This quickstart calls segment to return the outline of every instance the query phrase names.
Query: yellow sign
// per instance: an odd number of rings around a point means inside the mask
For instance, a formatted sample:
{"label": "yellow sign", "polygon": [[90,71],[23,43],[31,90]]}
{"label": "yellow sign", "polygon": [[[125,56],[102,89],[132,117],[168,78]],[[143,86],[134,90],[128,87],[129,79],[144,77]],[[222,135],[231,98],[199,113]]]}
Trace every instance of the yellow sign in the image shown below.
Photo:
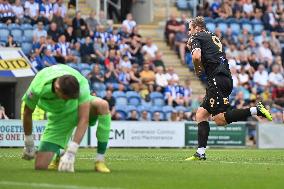
{"label": "yellow sign", "polygon": [[18,59],[0,60],[0,70],[12,70],[21,69],[30,68],[30,66],[28,62],[26,60],[22,58],[18,58]]}

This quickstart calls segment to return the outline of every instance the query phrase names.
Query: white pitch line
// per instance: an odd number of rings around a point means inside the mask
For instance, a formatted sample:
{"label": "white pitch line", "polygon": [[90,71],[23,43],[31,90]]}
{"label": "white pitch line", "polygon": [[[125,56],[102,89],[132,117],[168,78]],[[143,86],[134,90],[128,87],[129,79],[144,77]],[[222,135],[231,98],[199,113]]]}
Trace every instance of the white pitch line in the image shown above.
{"label": "white pitch line", "polygon": [[64,189],[120,189],[122,188],[106,187],[89,187],[85,186],[71,185],[62,185],[58,184],[40,183],[32,183],[8,181],[0,181],[0,187],[1,185],[10,186],[21,186],[21,187],[25,186],[31,188],[41,188]]}
{"label": "white pitch line", "polygon": [[209,163],[213,162],[217,163],[232,164],[244,164],[259,165],[278,165],[282,166],[280,165],[284,166],[284,164],[278,163],[261,162],[241,162],[225,161],[208,161],[208,160],[205,162],[211,162]]}

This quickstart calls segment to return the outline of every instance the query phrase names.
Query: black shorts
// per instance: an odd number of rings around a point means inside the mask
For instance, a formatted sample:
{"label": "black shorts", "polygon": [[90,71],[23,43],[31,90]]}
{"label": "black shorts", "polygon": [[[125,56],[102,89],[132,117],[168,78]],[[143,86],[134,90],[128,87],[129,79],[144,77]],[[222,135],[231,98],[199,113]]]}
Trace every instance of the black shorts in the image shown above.
{"label": "black shorts", "polygon": [[212,78],[208,79],[208,86],[206,89],[206,95],[201,105],[201,106],[214,116],[225,111],[230,108],[229,97],[232,91],[233,87],[233,82],[232,78],[223,74],[218,74]]}

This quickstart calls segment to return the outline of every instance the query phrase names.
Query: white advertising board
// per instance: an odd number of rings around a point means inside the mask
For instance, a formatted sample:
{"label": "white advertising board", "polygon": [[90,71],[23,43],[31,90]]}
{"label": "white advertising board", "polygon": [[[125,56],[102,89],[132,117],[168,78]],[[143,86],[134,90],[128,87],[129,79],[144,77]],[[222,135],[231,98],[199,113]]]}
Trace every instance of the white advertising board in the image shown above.
{"label": "white advertising board", "polygon": [[284,148],[284,124],[279,124],[267,123],[263,124],[261,122],[257,128],[257,144],[258,148],[266,149],[269,148]]}

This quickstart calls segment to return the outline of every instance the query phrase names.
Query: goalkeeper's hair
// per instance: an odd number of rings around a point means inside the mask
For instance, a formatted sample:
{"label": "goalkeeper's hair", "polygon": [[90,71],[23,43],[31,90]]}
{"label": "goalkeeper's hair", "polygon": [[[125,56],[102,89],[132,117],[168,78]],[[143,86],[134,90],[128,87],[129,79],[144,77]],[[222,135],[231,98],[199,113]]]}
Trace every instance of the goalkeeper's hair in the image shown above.
{"label": "goalkeeper's hair", "polygon": [[61,92],[65,95],[71,98],[71,99],[75,99],[79,97],[80,89],[79,83],[75,76],[69,75],[64,75],[58,78],[58,82]]}
{"label": "goalkeeper's hair", "polygon": [[198,26],[199,27],[202,29],[206,29],[206,24],[204,18],[205,17],[199,16],[195,17],[195,18],[191,20],[191,23],[194,28]]}

